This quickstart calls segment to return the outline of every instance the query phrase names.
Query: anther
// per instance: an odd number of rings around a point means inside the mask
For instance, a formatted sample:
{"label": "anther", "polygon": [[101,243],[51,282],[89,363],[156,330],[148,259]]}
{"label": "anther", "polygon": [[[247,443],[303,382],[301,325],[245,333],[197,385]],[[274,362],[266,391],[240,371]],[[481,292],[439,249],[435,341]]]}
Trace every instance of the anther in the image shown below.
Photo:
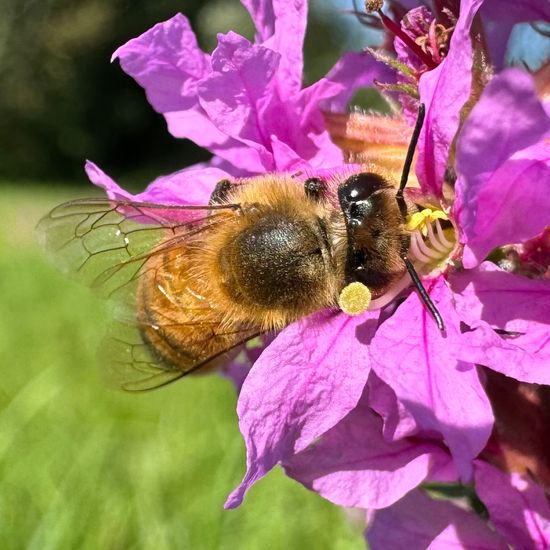
{"label": "anther", "polygon": [[366,0],[365,3],[365,11],[368,13],[376,12],[382,9],[384,2],[383,0]]}

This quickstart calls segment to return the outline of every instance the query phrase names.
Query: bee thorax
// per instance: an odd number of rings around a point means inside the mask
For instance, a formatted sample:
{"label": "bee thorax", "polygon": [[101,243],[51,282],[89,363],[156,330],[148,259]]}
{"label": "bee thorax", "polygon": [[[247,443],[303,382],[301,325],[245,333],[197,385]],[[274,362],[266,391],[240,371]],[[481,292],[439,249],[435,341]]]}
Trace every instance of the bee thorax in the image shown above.
{"label": "bee thorax", "polygon": [[268,309],[277,308],[293,308],[317,296],[322,288],[326,269],[324,257],[326,251],[320,237],[307,221],[287,217],[274,213],[243,229],[233,240],[220,250],[219,261],[225,290],[233,301],[241,305]]}

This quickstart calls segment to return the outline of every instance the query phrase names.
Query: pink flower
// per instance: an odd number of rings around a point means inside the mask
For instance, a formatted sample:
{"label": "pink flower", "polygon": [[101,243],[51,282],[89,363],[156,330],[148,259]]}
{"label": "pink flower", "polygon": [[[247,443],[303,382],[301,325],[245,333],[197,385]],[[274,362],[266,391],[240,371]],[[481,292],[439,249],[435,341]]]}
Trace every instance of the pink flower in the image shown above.
{"label": "pink flower", "polygon": [[[436,218],[414,233],[412,254],[431,298],[445,322],[446,331],[439,330],[416,292],[407,289],[384,309],[370,310],[355,318],[336,311],[320,311],[287,327],[265,348],[243,381],[238,404],[239,423],[247,448],[247,470],[242,482],[228,498],[227,507],[239,506],[251,485],[280,463],[290,476],[339,505],[383,510],[374,514],[368,535],[373,548],[397,548],[424,540],[442,548],[452,543],[488,548],[505,548],[505,540],[521,546],[529,540],[545,541],[547,513],[540,488],[519,475],[502,473],[480,458],[494,429],[494,414],[481,365],[524,383],[550,384],[549,360],[550,281],[524,278],[485,261],[493,249],[535,238],[550,224],[550,118],[538,97],[532,77],[517,69],[506,69],[491,80],[477,99],[471,92],[480,88],[471,39],[472,26],[480,7],[495,4],[489,0],[463,0],[445,55],[433,65],[419,69],[419,100],[426,105],[426,119],[419,141],[416,173],[421,189],[411,192],[419,204],[444,211],[451,224],[444,233]],[[218,46],[210,56],[200,50],[186,17],[178,15],[122,46],[113,56],[144,87],[151,105],[164,116],[174,137],[189,138],[214,153],[213,161],[158,178],[142,194],[132,197],[92,163],[86,167],[90,179],[114,198],[131,198],[169,204],[206,204],[216,182],[229,176],[244,176],[272,171],[319,171],[340,166],[342,153],[330,140],[320,109],[342,110],[357,87],[395,78],[393,73],[365,54],[346,54],[322,80],[302,90],[302,46],[306,23],[306,3],[295,0],[243,1],[257,28],[254,44],[234,33],[219,36]],[[449,503],[436,504],[415,488],[426,482],[459,482],[473,482],[499,535],[478,518]],[[544,8],[534,0],[509,19],[517,22]],[[512,514],[497,495],[507,496],[524,518],[511,525],[506,518]],[[428,524],[422,521],[421,509],[434,519]],[[390,529],[390,539],[380,534]]]}
{"label": "pink flower", "polygon": [[475,490],[491,524],[487,524],[481,517],[466,510],[463,502],[456,505],[438,498],[434,499],[417,489],[409,493],[397,503],[385,509],[373,511],[368,514],[368,527],[365,534],[371,550],[397,550],[403,548],[422,549],[427,547],[444,550],[451,547],[464,548],[482,548],[487,550],[524,549],[546,550],[550,542],[550,508],[545,492],[527,476],[505,473],[485,462],[475,461]]}
{"label": "pink flower", "polygon": [[[249,449],[248,471],[241,486],[228,500],[230,507],[239,503],[245,490],[279,461],[289,460],[348,413],[357,403],[370,370],[391,387],[401,405],[414,420],[420,430],[440,434],[450,450],[462,479],[471,479],[473,459],[484,449],[493,428],[493,411],[475,365],[482,364],[525,382],[550,383],[547,366],[549,357],[542,335],[550,323],[550,306],[535,320],[524,322],[521,307],[540,283],[505,273],[513,289],[510,294],[494,293],[495,298],[475,292],[475,285],[488,280],[487,268],[469,259],[473,250],[480,250],[483,259],[494,247],[534,236],[550,223],[550,197],[543,190],[550,179],[549,146],[542,140],[550,130],[550,121],[536,96],[531,78],[517,70],[506,71],[492,80],[466,122],[457,143],[457,199],[450,210],[451,220],[459,230],[461,243],[465,248],[464,264],[475,269],[463,271],[449,265],[426,285],[446,324],[446,334],[441,334],[417,294],[413,291],[388,319],[373,311],[353,320],[340,313],[328,319],[314,316],[286,329],[260,358],[243,384],[238,410],[241,428]],[[423,191],[441,202],[446,210],[451,206],[442,193],[450,147],[459,128],[459,114],[471,91],[472,58],[469,29],[480,1],[464,2],[447,57],[438,67],[420,79],[421,100],[427,105],[427,117],[420,141],[417,174]],[[513,228],[500,221],[524,217],[529,206],[538,212],[518,231],[519,218]],[[493,329],[516,331],[519,324],[523,335],[512,340],[496,333]],[[519,161],[518,177],[501,177]],[[342,338],[348,338],[351,351],[342,351]],[[463,257],[455,253],[451,261],[459,267]],[[517,190],[512,204],[505,199]],[[485,223],[484,232],[472,229]],[[356,387],[348,389],[349,375]],[[300,352],[290,359],[289,349]],[[329,334],[338,334],[338,340],[328,339]],[[494,310],[502,312],[496,323]],[[307,335],[307,343],[295,348]],[[502,311],[506,299],[506,316]]]}
{"label": "pink flower", "polygon": [[[179,204],[206,203],[215,183],[229,175],[238,176],[276,171],[286,171],[337,166],[341,163],[341,152],[332,142],[324,127],[320,104],[327,108],[342,110],[358,87],[371,84],[374,79],[392,79],[392,72],[367,54],[351,53],[345,54],[325,77],[307,88],[302,88],[302,48],[306,25],[307,3],[302,1],[275,0],[258,2],[243,1],[256,26],[256,42],[252,43],[233,32],[218,35],[218,46],[210,56],[200,49],[187,19],[180,14],[156,26],[119,48],[112,57],[120,61],[122,68],[143,87],[153,108],[165,117],[170,133],[179,138],[187,138],[206,148],[215,155],[209,166],[194,167],[157,180],[143,193],[136,197],[142,200]],[[111,196],[129,196],[94,165],[88,164],[87,171],[93,182],[105,188]],[[195,189],[198,178],[202,194]]]}
{"label": "pink flower", "polygon": [[422,550],[429,547],[435,550],[446,550],[450,548],[480,549],[487,550],[505,550],[509,548],[503,538],[489,528],[481,518],[448,501],[432,499],[419,489],[411,492],[397,504],[387,509],[373,512],[368,517],[368,527],[365,534],[371,550],[400,550],[404,548],[412,550]]}

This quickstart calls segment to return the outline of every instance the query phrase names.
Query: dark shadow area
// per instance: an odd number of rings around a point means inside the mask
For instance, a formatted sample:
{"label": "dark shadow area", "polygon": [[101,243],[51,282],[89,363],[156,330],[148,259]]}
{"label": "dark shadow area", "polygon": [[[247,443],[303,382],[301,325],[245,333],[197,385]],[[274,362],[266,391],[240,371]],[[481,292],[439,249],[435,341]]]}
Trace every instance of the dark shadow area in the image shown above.
{"label": "dark shadow area", "polygon": [[[118,62],[110,63],[111,53],[130,39],[140,35],[155,24],[170,18],[179,11],[188,17],[203,49],[211,53],[216,43],[216,33],[234,30],[252,40],[253,27],[246,11],[238,2],[179,0],[114,0],[106,3],[96,0],[23,0],[4,0],[0,3],[2,15],[0,29],[0,180],[22,184],[31,181],[49,183],[53,182],[88,185],[83,169],[84,160],[88,158],[96,162],[124,186],[136,192],[155,177],[210,158],[210,154],[187,140],[174,139],[167,131],[164,119],[150,107],[141,88],[121,70]],[[334,64],[344,44],[345,25],[337,25],[317,16],[312,7],[305,48],[307,61],[304,78],[309,82],[317,80]]]}

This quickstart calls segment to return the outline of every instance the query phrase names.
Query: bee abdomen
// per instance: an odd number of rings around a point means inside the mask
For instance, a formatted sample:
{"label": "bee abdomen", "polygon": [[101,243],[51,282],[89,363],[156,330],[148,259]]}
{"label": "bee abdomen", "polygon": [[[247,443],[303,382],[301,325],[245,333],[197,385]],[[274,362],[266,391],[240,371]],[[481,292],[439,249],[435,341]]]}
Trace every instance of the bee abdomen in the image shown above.
{"label": "bee abdomen", "polygon": [[142,338],[156,358],[160,359],[169,366],[175,367],[185,373],[203,364],[222,352],[233,347],[236,342],[237,327],[221,326],[222,316],[205,297],[207,287],[206,282],[190,275],[190,269],[193,264],[193,253],[179,251],[172,251],[154,259],[155,266],[147,271],[142,278],[138,291],[138,320]]}

